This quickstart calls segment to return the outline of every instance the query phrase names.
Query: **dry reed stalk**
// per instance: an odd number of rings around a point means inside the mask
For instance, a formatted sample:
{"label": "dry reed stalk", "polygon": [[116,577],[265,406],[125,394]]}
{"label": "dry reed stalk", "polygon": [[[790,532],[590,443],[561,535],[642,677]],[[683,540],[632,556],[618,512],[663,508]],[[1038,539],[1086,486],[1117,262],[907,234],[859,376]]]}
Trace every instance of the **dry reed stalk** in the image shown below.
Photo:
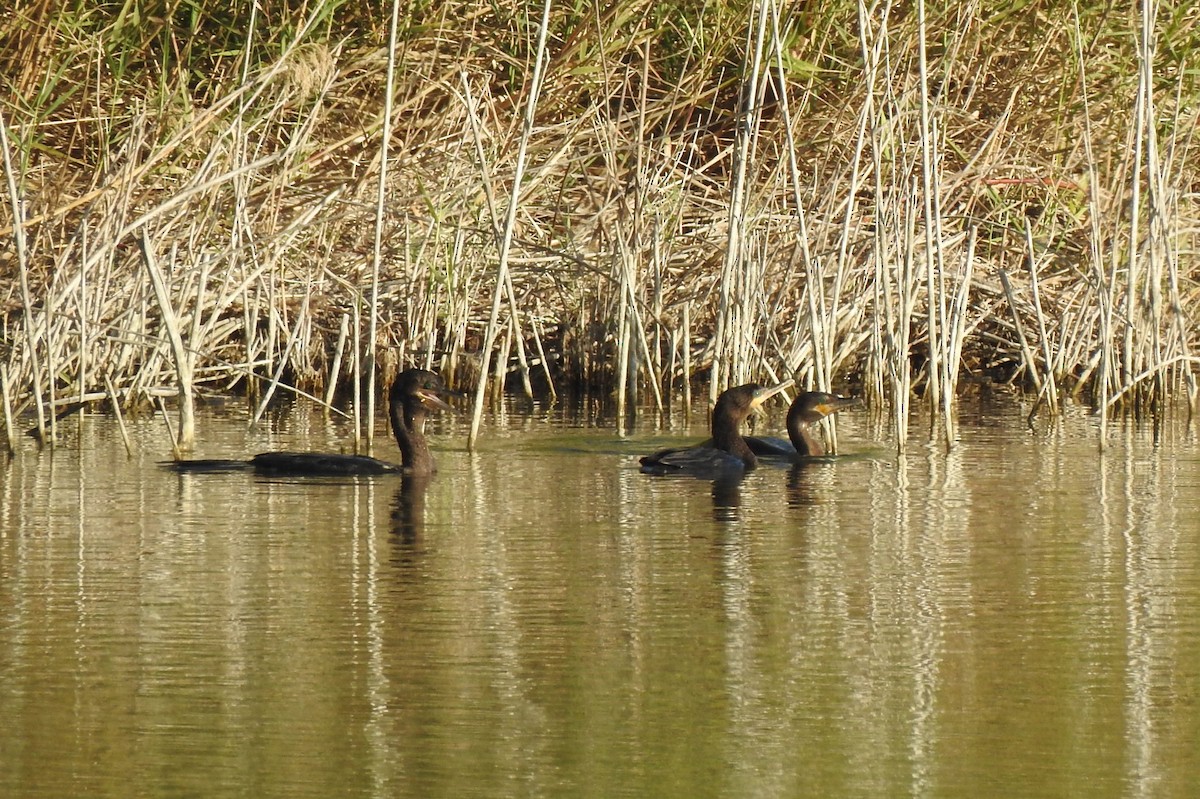
{"label": "dry reed stalk", "polygon": [[30,364],[32,394],[37,414],[37,428],[39,441],[45,441],[47,429],[43,404],[41,367],[37,355],[37,339],[35,335],[33,319],[34,307],[29,284],[29,269],[23,206],[17,182],[16,168],[13,163],[7,124],[2,113],[0,113],[0,150],[3,156],[5,176],[13,218],[12,232],[14,248],[17,256],[21,299],[23,307],[22,319],[26,337],[26,346]]}
{"label": "dry reed stalk", "polygon": [[[78,393],[81,398],[86,390],[88,379],[89,332],[87,323],[88,289],[87,273],[81,269],[79,289],[76,295],[76,309],[78,333],[77,370]],[[85,222],[81,227],[81,249],[86,253],[88,246],[88,228]]]}
{"label": "dry reed stalk", "polygon": [[529,141],[533,131],[538,97],[540,92],[545,60],[551,1],[545,0],[539,30],[533,68],[514,168],[512,191],[501,242],[496,281],[488,323],[485,333],[482,352],[481,379],[476,392],[471,426],[468,438],[468,450],[474,451],[481,421],[492,348],[495,342],[502,293],[506,285],[510,249],[513,238]]}
{"label": "dry reed stalk", "polygon": [[647,381],[653,390],[656,410],[662,412],[663,400],[659,385],[661,378],[659,373],[655,370],[644,323],[639,308],[638,290],[635,286],[636,276],[635,256],[624,235],[617,235],[618,253],[615,266],[620,272],[616,281],[619,285],[621,316],[628,323],[623,327],[618,323],[621,345],[624,354],[622,360],[628,359],[634,363],[634,368],[625,370],[624,380],[617,380],[621,391],[631,398],[636,399],[637,362],[639,351],[645,366]]}
{"label": "dry reed stalk", "polygon": [[[262,397],[254,413],[251,418],[250,425],[254,426],[258,423],[270,402],[276,390],[281,384],[282,375],[290,363],[290,358],[303,329],[308,321],[308,311],[311,293],[306,293],[295,319],[289,330],[289,334],[283,350],[277,359],[275,369],[267,385]],[[366,425],[370,426],[371,422],[369,416],[365,421]]]}
{"label": "dry reed stalk", "polygon": [[682,310],[682,331],[681,335],[682,343],[683,394],[685,418],[689,417],[692,403],[691,386],[692,365],[691,360],[691,334],[690,301],[685,301]]}
{"label": "dry reed stalk", "polygon": [[968,230],[966,251],[963,258],[963,273],[959,281],[958,290],[948,311],[947,323],[950,335],[946,352],[945,369],[942,387],[942,412],[947,449],[951,448],[956,440],[956,434],[953,410],[953,402],[957,395],[957,387],[962,364],[962,351],[967,335],[967,319],[976,245],[977,228],[973,225]]}
{"label": "dry reed stalk", "polygon": [[624,436],[626,432],[626,425],[628,418],[627,402],[630,394],[628,385],[629,373],[631,322],[628,311],[624,292],[622,292],[618,306],[618,314],[616,324],[617,343],[616,414],[617,436]]}
{"label": "dry reed stalk", "polygon": [[492,402],[498,404],[502,398],[507,378],[509,360],[514,332],[514,327],[511,318],[505,324],[504,334],[493,365],[494,373],[491,383],[492,395]]}
{"label": "dry reed stalk", "polygon": [[1152,114],[1154,71],[1152,45],[1154,35],[1152,13],[1148,13],[1147,0],[1138,3],[1141,27],[1137,34],[1138,84],[1134,100],[1134,119],[1132,130],[1133,165],[1130,174],[1127,267],[1124,309],[1125,313],[1121,383],[1127,387],[1132,387],[1134,373],[1140,371],[1142,363],[1134,344],[1134,334],[1139,320],[1137,299],[1140,281],[1140,258],[1143,158],[1152,135],[1148,130]]}
{"label": "dry reed stalk", "polygon": [[1099,194],[1099,170],[1092,146],[1093,137],[1091,104],[1083,46],[1084,36],[1080,26],[1078,7],[1073,7],[1072,16],[1076,60],[1079,65],[1078,80],[1081,88],[1083,131],[1082,140],[1086,173],[1086,205],[1090,231],[1088,239],[1088,260],[1092,277],[1096,285],[1097,313],[1096,323],[1097,351],[1093,394],[1097,397],[1091,406],[1098,411],[1099,431],[1097,444],[1099,450],[1104,451],[1108,436],[1108,399],[1114,371],[1113,330],[1114,284],[1107,277],[1104,268],[1104,259],[1100,249],[1104,236],[1101,227],[1102,212]]}
{"label": "dry reed stalk", "polygon": [[[1179,265],[1184,259],[1180,242],[1185,238],[1177,228],[1175,235],[1163,234],[1171,250],[1165,257],[1167,272],[1166,276],[1168,300],[1172,322],[1171,326],[1180,354],[1184,357],[1181,379],[1189,400],[1188,404],[1189,414],[1195,409],[1200,398],[1200,382],[1192,365],[1189,335],[1192,325],[1187,313],[1180,287]],[[1183,79],[1176,82],[1175,113],[1171,121],[1171,134],[1170,151],[1176,159],[1183,160],[1183,156],[1175,154],[1188,152],[1195,144],[1196,132],[1196,112],[1192,112],[1193,119],[1187,120],[1180,118],[1185,104],[1182,98]],[[1172,219],[1179,228],[1178,193],[1165,186],[1159,190],[1162,195],[1170,194],[1174,196]],[[1178,141],[1179,131],[1187,131],[1185,141]]]}
{"label": "dry reed stalk", "polygon": [[397,39],[399,23],[399,0],[392,1],[387,48],[387,58],[382,135],[378,159],[379,169],[372,254],[367,346],[366,350],[367,366],[367,381],[365,445],[365,454],[371,454],[374,440],[374,427],[377,362],[375,351],[378,344],[377,339],[379,291],[379,285],[382,257],[382,245],[387,188],[389,144],[391,138],[397,56]]}
{"label": "dry reed stalk", "polygon": [[924,0],[917,0],[917,43],[919,90],[919,126],[921,169],[921,197],[923,212],[923,259],[925,268],[928,359],[926,371],[928,387],[926,393],[931,407],[931,424],[935,422],[941,396],[941,383],[943,355],[942,328],[939,312],[944,295],[937,284],[940,271],[936,256],[940,251],[940,232],[937,227],[939,217],[935,207],[935,198],[938,193],[938,169],[936,163],[936,127],[930,106],[928,70],[926,8]]}
{"label": "dry reed stalk", "polygon": [[360,297],[354,296],[352,306],[352,390],[352,412],[354,452],[358,452],[361,446],[363,418],[361,401],[362,387],[362,333],[361,306]]}
{"label": "dry reed stalk", "polygon": [[[511,239],[506,245],[505,237],[495,200],[495,193],[487,160],[484,150],[481,128],[469,82],[465,73],[460,73],[478,162],[493,235],[498,248],[511,247]],[[523,338],[520,334],[521,328],[518,305],[510,271],[506,268],[503,273],[503,289],[517,333],[515,337],[519,365],[522,377],[522,385],[527,398],[533,400],[533,393],[529,375],[528,359],[525,352]],[[512,203],[516,203],[518,194],[514,193]]]}
{"label": "dry reed stalk", "polygon": [[527,399],[532,401],[534,397],[530,376],[530,369],[525,347],[522,325],[515,293],[512,282],[511,270],[505,274],[505,293],[509,304],[513,333],[513,340],[516,348],[518,368],[521,377],[523,390]]}
{"label": "dry reed stalk", "polygon": [[[715,403],[718,394],[732,383],[734,369],[746,367],[730,349],[731,328],[736,313],[734,292],[745,263],[746,205],[749,191],[747,175],[759,106],[758,77],[761,68],[767,18],[765,0],[759,0],[753,6],[746,32],[746,52],[754,52],[752,60],[743,66],[741,98],[736,127],[735,159],[729,193],[729,216],[718,298],[716,329],[713,340],[710,387],[710,403]],[[725,369],[723,361],[733,359],[733,368]]]}
{"label": "dry reed stalk", "polygon": [[[1025,221],[1025,236],[1027,251],[1027,263],[1030,275],[1030,286],[1035,316],[1037,321],[1045,370],[1044,381],[1045,390],[1044,394],[1049,404],[1051,416],[1057,416],[1059,411],[1058,395],[1053,365],[1054,361],[1052,354],[1049,334],[1040,298],[1039,283],[1037,273],[1036,254],[1034,248],[1031,224],[1027,217]],[[1037,403],[1030,415],[1036,412]],[[1043,394],[1039,392],[1039,404]]]}

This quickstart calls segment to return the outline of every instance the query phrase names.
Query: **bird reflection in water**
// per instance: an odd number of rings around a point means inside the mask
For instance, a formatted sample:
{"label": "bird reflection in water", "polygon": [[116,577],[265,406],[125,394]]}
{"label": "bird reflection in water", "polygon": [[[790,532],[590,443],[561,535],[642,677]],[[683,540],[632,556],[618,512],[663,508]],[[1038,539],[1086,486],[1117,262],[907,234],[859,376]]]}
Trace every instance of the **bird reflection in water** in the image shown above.
{"label": "bird reflection in water", "polygon": [[399,489],[395,495],[391,513],[391,530],[396,549],[396,560],[403,562],[413,559],[421,552],[425,526],[425,509],[426,495],[432,476],[427,474],[404,474]]}
{"label": "bird reflection in water", "polygon": [[740,508],[741,502],[740,485],[742,481],[742,476],[738,475],[721,477],[714,480],[712,486],[713,517],[716,522],[733,522],[740,520]]}
{"label": "bird reflection in water", "polygon": [[805,507],[815,505],[819,503],[817,488],[814,484],[812,464],[808,463],[796,463],[790,468],[786,486],[786,496],[787,504],[791,507]]}

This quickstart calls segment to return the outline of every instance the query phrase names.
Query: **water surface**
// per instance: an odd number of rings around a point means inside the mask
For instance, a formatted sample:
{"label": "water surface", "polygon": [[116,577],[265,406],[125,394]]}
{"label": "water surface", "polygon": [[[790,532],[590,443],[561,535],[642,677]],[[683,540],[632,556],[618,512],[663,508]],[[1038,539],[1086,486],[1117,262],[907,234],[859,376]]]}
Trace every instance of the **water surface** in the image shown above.
{"label": "water surface", "polygon": [[[456,796],[911,796],[936,797],[1191,796],[1200,773],[1200,449],[1184,422],[1118,428],[1104,453],[1097,452],[1095,422],[1081,412],[1031,431],[1018,404],[1000,402],[964,408],[959,445],[948,453],[916,423],[908,454],[899,458],[864,414],[845,414],[838,430],[842,457],[797,468],[763,467],[736,484],[641,475],[635,458],[666,442],[703,437],[703,418],[641,421],[625,438],[595,409],[508,408],[486,420],[481,452],[465,452],[466,415],[431,426],[441,470],[433,479],[266,480],[246,474],[174,475],[155,466],[168,451],[161,426],[149,420],[134,428],[135,454],[128,456],[111,419],[85,416],[53,452],[24,448],[0,473],[0,795],[18,797],[105,796]],[[345,428],[303,407],[248,432],[244,413],[201,418],[202,457],[224,457],[275,448],[339,450]],[[395,459],[394,444],[381,438],[376,455]]]}

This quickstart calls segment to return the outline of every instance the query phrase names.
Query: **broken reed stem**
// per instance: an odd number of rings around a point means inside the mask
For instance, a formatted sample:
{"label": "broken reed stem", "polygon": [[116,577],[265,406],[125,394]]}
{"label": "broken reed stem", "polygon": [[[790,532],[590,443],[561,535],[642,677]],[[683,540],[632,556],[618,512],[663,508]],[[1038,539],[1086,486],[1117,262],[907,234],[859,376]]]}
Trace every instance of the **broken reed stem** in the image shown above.
{"label": "broken reed stem", "polygon": [[156,395],[155,399],[158,409],[166,427],[171,444],[173,459],[178,460],[183,456],[183,451],[177,443],[177,439],[164,403],[162,397]]}
{"label": "broken reed stem", "polygon": [[526,398],[532,401],[534,397],[530,376],[530,372],[518,307],[510,269],[505,272],[505,293],[509,303],[510,317],[512,319],[513,337],[516,346],[518,365],[522,380],[522,387]]}
{"label": "broken reed stem", "polygon": [[323,400],[326,407],[326,414],[332,404],[337,386],[338,376],[341,370],[341,365],[349,332],[349,314],[343,314],[341,318],[339,333],[333,356]]}
{"label": "broken reed stem", "polygon": [[556,401],[558,397],[546,352],[543,345],[542,336],[540,329],[540,325],[537,319],[537,313],[531,315],[530,320],[530,327],[544,375],[547,382],[547,386],[552,401]]}
{"label": "broken reed stem", "polygon": [[1005,268],[998,268],[998,273],[1009,308],[1021,352],[1024,367],[1029,373],[1040,395],[1042,388],[1042,381],[1033,356],[1025,335],[1019,312],[1016,305],[1015,296]]}
{"label": "broken reed stem", "polygon": [[133,451],[131,441],[121,408],[118,394],[115,389],[107,372],[104,376],[105,387],[115,416],[117,420],[120,433],[128,456],[132,457]]}
{"label": "broken reed stem", "polygon": [[150,279],[173,354],[177,379],[179,386],[179,416],[180,422],[179,437],[175,448],[179,451],[190,450],[194,443],[195,425],[193,375],[193,360],[183,342],[175,310],[171,302],[164,278],[158,265],[147,229],[142,227],[139,242],[144,262]]}
{"label": "broken reed stem", "polygon": [[507,284],[509,253],[514,233],[523,175],[527,157],[528,144],[533,132],[537,102],[540,91],[545,58],[551,0],[545,0],[539,30],[532,77],[530,83],[514,170],[512,191],[500,247],[496,284],[494,288],[490,314],[483,345],[479,384],[476,391],[472,420],[467,444],[469,452],[475,450],[488,383],[488,373],[497,332],[499,313],[502,294]]}

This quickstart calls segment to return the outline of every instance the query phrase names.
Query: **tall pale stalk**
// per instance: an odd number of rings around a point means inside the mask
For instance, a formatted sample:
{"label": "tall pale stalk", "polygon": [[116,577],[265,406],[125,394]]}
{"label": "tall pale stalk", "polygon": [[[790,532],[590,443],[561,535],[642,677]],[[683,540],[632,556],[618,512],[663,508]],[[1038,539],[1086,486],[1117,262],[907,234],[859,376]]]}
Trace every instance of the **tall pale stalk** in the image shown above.
{"label": "tall pale stalk", "polygon": [[931,410],[936,414],[941,392],[942,362],[942,327],[938,312],[942,301],[942,292],[938,291],[940,241],[935,240],[936,222],[935,197],[938,191],[936,152],[938,146],[929,98],[928,57],[926,47],[927,30],[925,0],[917,0],[917,41],[920,88],[919,94],[920,108],[921,199],[923,208],[923,231],[924,241],[923,254],[926,288],[928,361],[926,369]]}
{"label": "tall pale stalk", "polygon": [[545,0],[535,53],[533,74],[530,83],[514,171],[511,196],[501,242],[495,287],[481,355],[480,381],[476,390],[471,427],[468,438],[468,450],[475,451],[487,388],[489,370],[497,333],[501,298],[507,285],[509,254],[514,234],[529,141],[532,135],[543,74],[551,0]]}
{"label": "tall pale stalk", "polygon": [[1154,78],[1153,69],[1153,22],[1155,5],[1154,0],[1141,0],[1139,6],[1141,27],[1138,36],[1138,84],[1134,103],[1133,148],[1134,162],[1130,177],[1130,193],[1125,294],[1124,308],[1125,312],[1121,380],[1125,390],[1133,385],[1133,376],[1139,371],[1140,361],[1134,341],[1139,318],[1138,301],[1141,265],[1140,260],[1142,186],[1145,148],[1148,137],[1153,135],[1149,128],[1152,111]]}
{"label": "tall pale stalk", "polygon": [[745,209],[749,187],[747,183],[747,172],[758,110],[758,78],[760,73],[768,15],[766,7],[767,0],[757,0],[746,33],[747,53],[753,45],[753,59],[743,67],[745,72],[741,94],[742,100],[738,118],[733,175],[729,195],[729,213],[725,252],[721,275],[716,329],[713,340],[713,355],[710,386],[710,401],[715,402],[717,395],[729,384],[731,377],[723,372],[725,360],[730,357],[731,322],[735,312],[734,288],[740,283],[738,272],[745,269]]}
{"label": "tall pale stalk", "polygon": [[23,306],[22,321],[26,338],[26,347],[31,365],[32,389],[37,415],[37,428],[40,441],[46,441],[46,422],[42,394],[42,380],[41,367],[38,358],[33,318],[34,306],[29,284],[28,263],[23,206],[17,182],[16,168],[13,162],[7,125],[4,116],[0,112],[0,152],[2,150],[5,175],[13,217],[12,235],[17,257],[21,298]]}
{"label": "tall pale stalk", "polygon": [[391,140],[397,54],[397,34],[399,23],[399,0],[393,0],[390,19],[383,123],[379,162],[379,173],[375,212],[375,220],[372,256],[368,327],[366,348],[367,370],[367,386],[365,432],[366,451],[369,455],[373,448],[377,367],[376,349],[377,343],[379,288],[387,190],[389,145]]}

